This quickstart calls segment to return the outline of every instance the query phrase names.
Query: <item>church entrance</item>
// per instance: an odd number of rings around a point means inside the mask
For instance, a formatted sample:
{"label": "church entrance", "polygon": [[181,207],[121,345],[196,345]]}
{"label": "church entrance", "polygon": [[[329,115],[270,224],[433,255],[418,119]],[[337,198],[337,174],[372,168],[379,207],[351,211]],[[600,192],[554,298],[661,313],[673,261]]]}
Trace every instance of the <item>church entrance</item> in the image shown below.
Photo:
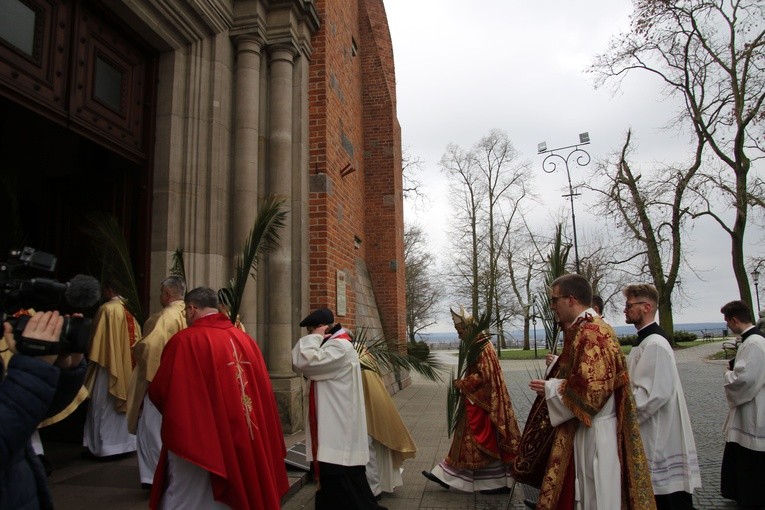
{"label": "church entrance", "polygon": [[[0,0],[0,261],[7,260],[9,251],[27,246],[57,256],[56,271],[51,277],[63,282],[80,272],[98,277],[100,262],[92,258],[90,241],[82,230],[94,212],[116,217],[130,252],[142,302],[148,304],[149,255],[150,251],[154,102],[156,87],[156,54],[98,2],[85,0]],[[40,430],[44,441],[82,442],[83,405],[59,424]]]}
{"label": "church entrance", "polygon": [[0,0],[0,222],[0,260],[5,260],[10,249],[26,246],[55,255],[59,259],[54,277],[64,282],[79,272],[98,275],[89,258],[90,246],[82,230],[92,212],[100,212],[115,216],[128,243],[142,298],[146,302],[148,289],[142,283],[148,274],[152,180],[153,105],[156,87],[156,55],[96,1]]}

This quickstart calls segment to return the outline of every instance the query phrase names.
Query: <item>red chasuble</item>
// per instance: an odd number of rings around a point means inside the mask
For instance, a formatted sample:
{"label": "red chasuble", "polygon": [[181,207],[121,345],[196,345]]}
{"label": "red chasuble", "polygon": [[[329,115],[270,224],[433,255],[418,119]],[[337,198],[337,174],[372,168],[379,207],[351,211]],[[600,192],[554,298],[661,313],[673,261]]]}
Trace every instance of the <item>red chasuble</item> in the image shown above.
{"label": "red chasuble", "polygon": [[148,390],[149,397],[163,415],[161,435],[163,447],[153,483],[150,506],[157,509],[165,487],[167,455],[168,450],[210,472],[211,484],[215,499],[235,509],[280,509],[280,498],[289,490],[284,461],[286,452],[281,425],[271,384],[264,360],[254,340],[236,328],[224,314],[213,314],[196,320],[192,325],[174,335],[167,344],[162,354],[160,366]]}

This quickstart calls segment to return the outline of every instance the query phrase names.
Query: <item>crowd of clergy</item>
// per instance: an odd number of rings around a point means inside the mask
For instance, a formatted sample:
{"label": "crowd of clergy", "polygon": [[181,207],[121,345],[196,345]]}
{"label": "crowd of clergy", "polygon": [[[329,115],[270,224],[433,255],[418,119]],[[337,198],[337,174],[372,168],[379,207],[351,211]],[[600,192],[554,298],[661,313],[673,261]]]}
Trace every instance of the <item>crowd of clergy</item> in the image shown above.
{"label": "crowd of clergy", "polygon": [[[549,358],[545,373],[529,381],[536,398],[523,432],[519,429],[490,333],[469,336],[483,343],[474,361],[453,385],[464,399],[447,457],[422,475],[445,489],[494,494],[508,492],[518,480],[539,488],[536,509],[693,509],[693,492],[702,485],[693,431],[669,335],[656,323],[659,295],[653,285],[637,284],[623,288],[625,321],[637,329],[637,342],[625,357],[612,327],[603,319],[601,302],[594,306],[591,284],[581,275],[569,274],[557,278],[548,289],[550,306],[564,333],[561,353]],[[202,286],[187,293],[183,278],[172,276],[161,282],[159,300],[163,308],[140,326],[108,281],[103,283],[104,301],[94,319],[85,386],[69,407],[88,399],[83,444],[93,456],[107,458],[137,451],[139,483],[151,491],[151,508],[279,508],[288,487],[284,462],[286,449],[270,379],[258,345],[220,309],[216,291]],[[380,499],[402,484],[403,463],[418,451],[377,370],[373,355],[353,344],[351,333],[336,322],[331,310],[321,307],[299,323],[307,332],[292,348],[293,369],[306,381],[306,454],[317,486],[316,509],[381,509]],[[724,453],[721,475],[721,494],[746,509],[765,508],[765,492],[758,486],[765,476],[765,336],[755,325],[751,309],[742,301],[731,301],[720,309],[728,328],[741,338],[736,354],[720,379],[730,408],[724,427]],[[465,341],[476,320],[463,308],[451,312],[458,335]]]}

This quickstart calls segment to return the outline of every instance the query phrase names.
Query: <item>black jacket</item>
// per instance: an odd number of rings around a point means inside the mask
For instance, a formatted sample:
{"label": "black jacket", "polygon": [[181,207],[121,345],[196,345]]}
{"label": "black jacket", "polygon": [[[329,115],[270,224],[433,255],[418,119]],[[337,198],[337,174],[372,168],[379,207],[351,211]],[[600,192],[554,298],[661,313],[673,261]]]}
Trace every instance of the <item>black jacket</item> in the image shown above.
{"label": "black jacket", "polygon": [[0,362],[2,377],[0,384],[0,510],[49,509],[53,507],[44,469],[31,446],[30,438],[40,422],[64,409],[74,398],[82,385],[85,374],[85,361],[72,370],[63,370],[34,358],[15,354],[5,368]]}

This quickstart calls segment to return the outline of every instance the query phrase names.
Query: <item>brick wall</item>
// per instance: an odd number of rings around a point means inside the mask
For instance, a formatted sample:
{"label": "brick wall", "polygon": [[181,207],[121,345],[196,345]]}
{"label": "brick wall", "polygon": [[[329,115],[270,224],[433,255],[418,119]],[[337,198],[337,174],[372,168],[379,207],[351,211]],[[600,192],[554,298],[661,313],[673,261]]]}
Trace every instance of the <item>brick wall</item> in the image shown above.
{"label": "brick wall", "polygon": [[401,165],[401,138],[396,112],[394,63],[389,29],[382,0],[318,0],[316,5],[322,25],[312,40],[314,50],[310,66],[309,93],[310,115],[310,306],[337,309],[336,283],[338,270],[345,272],[347,313],[337,320],[354,329],[358,322],[356,303],[360,300],[351,284],[356,278],[357,259],[362,259],[368,268],[381,323],[386,336],[405,340],[405,309],[403,247],[403,215]]}

